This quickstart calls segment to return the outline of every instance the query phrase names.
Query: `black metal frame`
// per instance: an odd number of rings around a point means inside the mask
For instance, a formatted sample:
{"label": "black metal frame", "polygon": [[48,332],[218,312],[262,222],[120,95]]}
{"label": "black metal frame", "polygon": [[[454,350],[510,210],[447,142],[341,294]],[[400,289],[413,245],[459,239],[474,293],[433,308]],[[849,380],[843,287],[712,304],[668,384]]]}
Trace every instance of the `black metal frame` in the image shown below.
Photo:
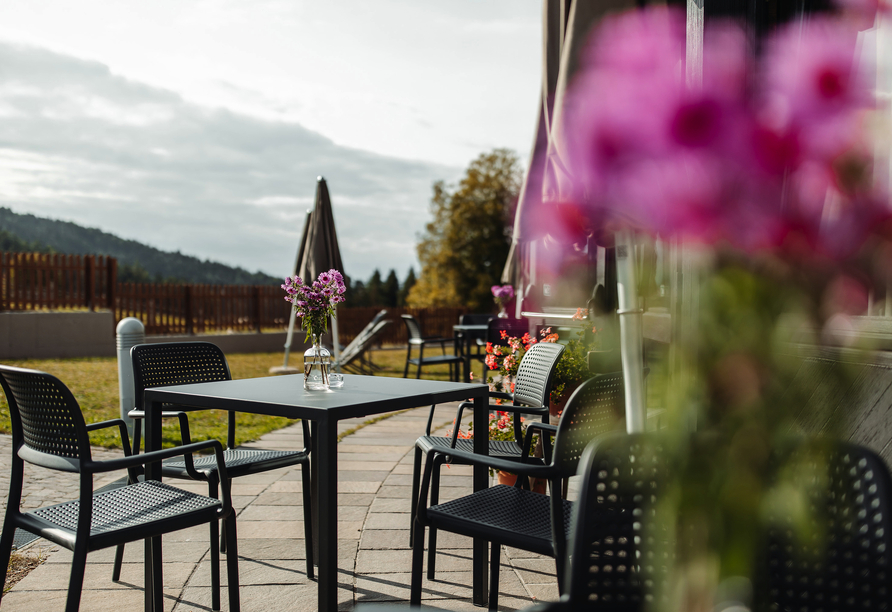
{"label": "black metal frame", "polygon": [[[520,461],[529,454],[529,449],[524,450],[520,415],[540,415],[543,423],[549,422],[548,401],[557,363],[565,349],[564,345],[552,343],[541,343],[532,346],[524,355],[519,365],[514,394],[489,391],[489,401],[498,400],[512,404],[489,404],[489,410],[509,411],[513,413],[515,441],[489,441],[489,455],[512,461]],[[413,469],[412,492],[410,515],[410,545],[414,544],[416,510],[419,497],[422,455],[435,450],[445,451],[455,449],[473,453],[473,440],[458,438],[463,411],[472,405],[468,402],[461,402],[458,407],[451,437],[431,436],[431,428],[436,405],[431,407],[426,428],[426,434],[416,439]],[[435,464],[430,489],[431,505],[438,503],[440,467],[448,461],[458,465],[464,463],[452,453],[439,455]],[[428,579],[434,579],[436,564],[437,529],[433,525],[430,530],[428,545]],[[489,431],[486,425],[477,431]],[[542,460],[526,459],[541,464]]]}
{"label": "black metal frame", "polygon": [[[445,402],[458,401],[474,398],[474,418],[484,422],[487,414],[486,386],[451,382],[347,375],[343,388],[324,393],[303,390],[299,377],[290,376],[268,377],[149,389],[145,390],[146,424],[146,449],[154,449],[160,446],[162,412],[165,405],[173,403],[192,409],[219,409],[311,420],[313,448],[311,459],[314,481],[318,483],[313,502],[318,505],[318,611],[333,612],[338,608],[337,534],[338,530],[337,467],[338,421]],[[485,605],[487,600],[486,541],[476,539],[473,546],[473,598],[476,605]],[[488,485],[486,469],[474,468],[473,490],[485,489]],[[474,452],[485,456],[490,443],[485,436],[474,440]],[[148,466],[146,479],[160,479],[160,470],[155,466]]]}
{"label": "black metal frame", "polygon": [[[500,546],[505,545],[555,557],[559,587],[563,593],[571,503],[563,499],[561,483],[563,479],[575,474],[578,462],[589,442],[597,436],[620,427],[625,415],[622,374],[597,375],[579,386],[568,402],[559,424],[533,423],[528,428],[520,461],[481,455],[453,449],[432,448],[428,450],[421,490],[417,498],[418,509],[415,517],[410,605],[420,605],[424,548],[424,527],[431,527],[490,541],[490,587],[489,610],[497,610]],[[428,492],[439,457],[448,454],[455,461],[517,473],[519,477],[513,487],[499,485],[446,503],[427,505]],[[535,434],[542,435],[547,463],[531,464],[527,458]],[[549,482],[552,495],[546,496],[521,488],[526,478],[542,478]],[[553,454],[550,442],[550,435],[555,435]]]}
{"label": "black metal frame", "polygon": [[[88,552],[146,538],[145,610],[163,611],[160,549],[150,565],[151,538],[204,523],[216,524],[219,519],[225,519],[230,610],[239,611],[238,562],[235,521],[221,443],[212,440],[135,456],[130,451],[130,442],[125,422],[117,419],[86,425],[78,403],[66,386],[54,376],[38,371],[0,365],[0,381],[9,405],[13,436],[10,489],[0,542],[0,568],[8,566],[15,529],[24,529],[74,552],[65,611],[74,612],[79,608]],[[137,482],[137,468],[173,457],[210,449],[224,482],[221,500],[183,491],[158,482]],[[44,468],[80,474],[80,491],[78,500],[24,512],[20,510],[25,461]],[[125,457],[95,462],[92,458],[88,431],[118,426]],[[132,484],[103,492],[93,492],[93,475],[122,469],[128,469]]]}
{"label": "black metal frame", "polygon": [[[140,424],[145,415],[143,408],[144,392],[146,388],[178,384],[231,380],[231,374],[223,351],[214,344],[205,342],[180,342],[137,345],[131,348],[136,406],[128,415],[135,419],[133,453],[138,454],[140,443]],[[228,411],[228,442],[223,454],[229,480],[243,476],[295,465],[301,465],[307,574],[311,580],[315,576],[312,532],[311,491],[309,458],[311,437],[307,420],[302,421],[305,448],[300,451],[272,451],[260,449],[236,449],[235,411]],[[207,482],[209,496],[216,497],[224,478],[215,465],[202,458],[194,459],[191,453],[185,455],[183,460],[164,462],[161,468],[163,477]],[[220,539],[218,523],[210,524],[211,579],[212,583],[212,609],[220,610],[220,552],[227,552],[227,544]],[[162,417],[179,419],[182,445],[191,444],[188,418],[185,412],[169,409],[177,406],[166,406]],[[121,544],[117,549],[113,570],[113,581],[119,581],[125,547]]]}
{"label": "black metal frame", "polygon": [[[420,325],[414,316],[402,313],[401,317],[406,327],[408,337],[407,354],[403,377],[408,377],[409,365],[417,366],[416,379],[420,378],[422,366],[449,365],[450,380],[457,381],[460,375],[459,367],[463,362],[463,358],[459,355],[447,355],[445,350],[446,342],[454,343],[454,339],[436,336],[423,336]],[[440,344],[442,351],[442,355],[424,358],[424,347],[429,344]],[[412,358],[412,347],[418,347],[418,358]]]}

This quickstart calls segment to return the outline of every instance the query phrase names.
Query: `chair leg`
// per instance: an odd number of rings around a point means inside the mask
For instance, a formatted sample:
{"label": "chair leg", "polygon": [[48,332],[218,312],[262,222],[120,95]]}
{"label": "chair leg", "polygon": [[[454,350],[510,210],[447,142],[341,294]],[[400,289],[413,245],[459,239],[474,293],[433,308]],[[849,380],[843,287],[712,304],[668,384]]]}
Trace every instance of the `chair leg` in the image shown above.
{"label": "chair leg", "polygon": [[314,568],[313,532],[312,515],[312,502],[310,476],[310,467],[309,462],[301,463],[302,487],[302,496],[304,508],[304,521],[305,549],[307,564],[307,575],[308,579],[315,579]]}
{"label": "chair leg", "polygon": [[424,526],[416,519],[414,527],[415,536],[413,545],[412,566],[410,590],[410,606],[417,607],[421,605],[421,594],[424,551]]}
{"label": "chair leg", "polygon": [[68,612],[78,612],[80,605],[80,601],[83,588],[83,583],[86,566],[87,552],[87,548],[85,538],[78,538],[73,553],[72,564],[65,610]]}
{"label": "chair leg", "polygon": [[[430,489],[430,506],[438,504],[440,468],[445,461],[445,456],[438,455],[434,458]],[[435,579],[435,565],[437,541],[437,528],[433,525],[429,528],[428,551],[428,559],[427,576],[429,580]]]}
{"label": "chair leg", "polygon": [[420,489],[421,467],[422,454],[421,449],[416,446],[413,464],[412,489],[410,504],[410,540],[409,545],[412,546],[414,542],[415,519],[419,502]]}
{"label": "chair leg", "polygon": [[122,568],[123,559],[125,544],[119,544],[116,548],[116,550],[113,568],[112,581],[115,582],[119,582]]}
{"label": "chair leg", "polygon": [[490,577],[489,606],[489,610],[494,612],[498,610],[499,575],[500,573],[500,555],[501,545],[495,542],[491,542]]}
{"label": "chair leg", "polygon": [[[0,567],[8,568],[15,531],[15,527],[12,523],[11,516],[7,516],[4,522],[2,534],[0,537]],[[0,588],[0,600],[5,590],[5,582],[4,588]],[[4,580],[6,575],[4,571]]]}
{"label": "chair leg", "polygon": [[412,346],[413,345],[409,344],[407,350],[407,354],[405,366],[404,371],[403,378],[407,378],[408,374],[409,366],[409,361],[411,357],[411,350]]}
{"label": "chair leg", "polygon": [[[240,612],[238,561],[237,540],[236,519],[234,515],[235,510],[224,522],[224,526],[227,552],[227,566],[228,588],[229,608],[230,612]],[[219,600],[219,580],[218,582],[217,591]]]}
{"label": "chair leg", "polygon": [[[219,611],[221,607],[220,598],[220,521],[216,520],[210,522],[209,526],[210,534],[210,558],[211,566],[212,610]],[[218,498],[218,484],[215,478],[208,481],[209,497]],[[225,518],[223,521],[224,533],[227,528]]]}

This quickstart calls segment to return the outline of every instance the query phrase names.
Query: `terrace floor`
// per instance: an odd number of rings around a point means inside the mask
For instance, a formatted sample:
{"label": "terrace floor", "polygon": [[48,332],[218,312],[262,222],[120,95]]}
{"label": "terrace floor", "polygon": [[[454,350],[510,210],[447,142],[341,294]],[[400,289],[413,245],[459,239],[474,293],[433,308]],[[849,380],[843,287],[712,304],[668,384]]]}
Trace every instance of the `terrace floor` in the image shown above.
{"label": "terrace floor", "polygon": [[[351,610],[359,603],[408,601],[411,560],[409,544],[409,509],[414,440],[423,433],[429,408],[419,408],[367,425],[343,439],[339,446],[339,527],[340,609]],[[240,478],[233,483],[233,501],[238,510],[239,561],[242,609],[246,611],[315,611],[318,586],[306,578],[302,519],[300,467]],[[165,609],[178,612],[210,609],[209,533],[205,526],[165,536],[163,545]],[[128,544],[120,583],[111,582],[114,548],[89,555],[81,609],[96,612],[141,609],[143,600],[143,552],[141,543]],[[3,597],[3,610],[64,610],[71,553],[40,539],[24,549],[25,554],[43,554],[46,560]],[[519,610],[539,601],[554,601],[558,596],[553,559],[509,548],[503,551],[500,581],[500,610]],[[425,607],[455,610],[480,610],[471,604],[470,539],[442,532],[438,537],[437,580],[423,580],[423,603]],[[77,479],[27,466],[25,507],[31,508],[76,498]],[[441,482],[441,501],[470,493],[470,469],[464,465],[445,470]],[[264,448],[302,448],[301,427],[296,425],[269,434],[249,445]],[[0,493],[5,506],[10,456],[10,436],[0,436]],[[450,423],[455,413],[455,404],[440,405],[434,423]],[[176,481],[176,485],[206,494],[205,484]],[[339,423],[343,431],[362,425],[362,419]],[[119,456],[111,451],[97,449],[97,454]],[[227,609],[226,592],[222,590],[223,610]],[[221,572],[225,584],[225,561]]]}

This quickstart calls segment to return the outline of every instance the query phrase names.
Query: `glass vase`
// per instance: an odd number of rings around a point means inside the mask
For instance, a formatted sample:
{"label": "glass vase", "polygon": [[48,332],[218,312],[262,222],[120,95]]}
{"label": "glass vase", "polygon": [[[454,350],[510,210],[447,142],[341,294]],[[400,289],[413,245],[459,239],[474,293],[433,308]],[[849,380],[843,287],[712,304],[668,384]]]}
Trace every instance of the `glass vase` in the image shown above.
{"label": "glass vase", "polygon": [[510,318],[509,317],[509,315],[506,309],[506,305],[500,305],[500,310],[498,314],[497,313],[497,318],[504,319]]}
{"label": "glass vase", "polygon": [[308,390],[329,390],[329,374],[331,366],[331,355],[328,349],[322,345],[322,334],[312,333],[312,346],[305,351],[304,356],[304,388]]}

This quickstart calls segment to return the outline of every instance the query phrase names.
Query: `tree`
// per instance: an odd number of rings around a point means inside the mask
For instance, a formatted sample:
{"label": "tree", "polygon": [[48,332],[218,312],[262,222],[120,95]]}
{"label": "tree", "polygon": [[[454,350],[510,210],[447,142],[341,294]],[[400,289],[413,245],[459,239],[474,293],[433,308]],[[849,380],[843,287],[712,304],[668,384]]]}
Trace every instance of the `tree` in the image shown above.
{"label": "tree", "polygon": [[499,284],[500,276],[508,255],[513,217],[521,181],[521,173],[517,156],[507,149],[496,149],[489,153],[482,154],[471,163],[457,187],[451,188],[441,181],[434,184],[431,205],[432,220],[417,247],[422,269],[418,281],[408,294],[407,304],[414,307],[443,306],[465,306],[475,311],[490,311],[494,307],[490,290],[492,285]]}
{"label": "tree", "polygon": [[382,305],[391,308],[396,307],[397,305],[400,286],[395,270],[391,269],[386,279],[383,284],[382,291]]}
{"label": "tree", "polygon": [[368,306],[379,306],[383,305],[383,282],[379,270],[375,269],[374,273],[367,283],[366,288],[368,295]]}
{"label": "tree", "polygon": [[417,279],[415,273],[414,268],[410,268],[405,281],[401,287],[399,293],[397,306],[401,307],[406,306],[408,295],[417,282]]}

